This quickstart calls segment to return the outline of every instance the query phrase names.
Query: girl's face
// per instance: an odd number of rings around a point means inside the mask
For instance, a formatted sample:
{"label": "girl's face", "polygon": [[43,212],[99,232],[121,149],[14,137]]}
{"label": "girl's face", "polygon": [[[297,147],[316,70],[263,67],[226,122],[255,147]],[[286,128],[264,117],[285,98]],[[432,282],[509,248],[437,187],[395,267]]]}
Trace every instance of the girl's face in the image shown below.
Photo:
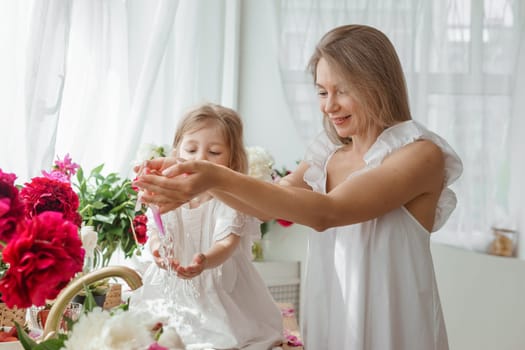
{"label": "girl's face", "polygon": [[342,79],[340,74],[331,68],[325,59],[321,58],[318,63],[316,70],[317,78],[316,85],[319,99],[320,109],[321,111],[334,127],[339,136],[345,138],[355,135],[359,132],[359,113],[358,104],[354,97],[350,94],[347,83]]}
{"label": "girl's face", "polygon": [[181,158],[188,160],[206,160],[213,163],[229,167],[230,155],[230,151],[228,143],[219,127],[212,123],[204,123],[198,128],[185,134],[184,134],[181,140],[178,153]]}

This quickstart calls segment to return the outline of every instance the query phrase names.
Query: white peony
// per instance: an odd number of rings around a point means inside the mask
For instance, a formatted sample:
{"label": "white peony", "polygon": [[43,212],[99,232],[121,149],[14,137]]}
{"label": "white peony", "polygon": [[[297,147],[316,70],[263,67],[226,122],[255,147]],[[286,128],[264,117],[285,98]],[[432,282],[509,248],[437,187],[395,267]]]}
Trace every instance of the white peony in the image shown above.
{"label": "white peony", "polygon": [[150,344],[154,343],[153,335],[151,330],[157,322],[151,315],[143,311],[141,312],[129,311],[125,312],[118,309],[119,312],[107,320],[101,334],[104,346],[100,349],[127,350],[134,350],[147,349]]}
{"label": "white peony", "polygon": [[165,157],[171,153],[171,147],[167,145],[158,146],[154,144],[150,143],[145,143],[139,147],[136,157],[135,164],[140,164],[144,161],[160,157]]}
{"label": "white peony", "polygon": [[82,314],[69,335],[68,339],[65,341],[63,349],[70,350],[91,350],[102,349],[100,342],[101,338],[100,335],[106,321],[111,317],[109,313],[104,311],[100,308],[96,308],[87,314]]}
{"label": "white peony", "polygon": [[177,332],[174,327],[165,327],[158,341],[158,344],[169,349],[174,350],[184,350],[185,346],[181,338]]}
{"label": "white peony", "polygon": [[[124,311],[119,309],[110,311],[105,311],[100,308],[96,308],[87,314],[82,314],[78,321],[74,326],[62,349],[69,350],[140,350],[147,349],[155,342],[153,330],[157,324],[166,322],[165,318],[153,315],[153,313],[145,309]],[[165,337],[164,343],[168,349],[173,350],[184,349],[184,345],[173,328],[166,328],[168,333]]]}
{"label": "white peony", "polygon": [[264,181],[272,181],[272,174],[273,170],[274,160],[270,153],[263,148],[259,146],[255,146],[253,147],[247,147],[248,165],[248,175]]}

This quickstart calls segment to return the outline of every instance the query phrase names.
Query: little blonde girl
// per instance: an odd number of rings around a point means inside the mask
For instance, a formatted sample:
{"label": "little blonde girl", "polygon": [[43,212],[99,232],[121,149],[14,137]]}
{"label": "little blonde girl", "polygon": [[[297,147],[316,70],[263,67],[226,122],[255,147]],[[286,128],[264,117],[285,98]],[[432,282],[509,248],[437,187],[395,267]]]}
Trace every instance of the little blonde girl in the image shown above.
{"label": "little blonde girl", "polygon": [[[153,224],[154,220],[149,220],[150,248],[155,262],[143,274],[144,285],[132,299],[133,303],[150,303],[161,300],[171,306],[167,308],[171,313],[170,317],[185,344],[193,349],[235,349],[268,350],[281,343],[283,332],[281,314],[251,261],[251,241],[260,235],[260,220],[232,209],[208,194],[201,194],[178,209],[163,214],[161,231],[165,229],[164,235]],[[243,173],[247,172],[247,158],[243,142],[243,128],[241,119],[235,111],[215,104],[204,104],[188,112],[179,124],[173,141],[174,152],[177,157],[187,160],[206,160]],[[162,250],[167,235],[172,235],[172,250]]]}

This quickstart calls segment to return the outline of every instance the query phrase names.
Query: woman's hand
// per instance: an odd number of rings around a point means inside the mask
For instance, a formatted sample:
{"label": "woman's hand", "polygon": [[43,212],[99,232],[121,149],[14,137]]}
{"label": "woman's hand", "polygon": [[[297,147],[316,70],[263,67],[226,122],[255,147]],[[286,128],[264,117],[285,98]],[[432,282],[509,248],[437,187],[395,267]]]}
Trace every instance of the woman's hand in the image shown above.
{"label": "woman's hand", "polygon": [[221,174],[232,170],[222,166],[205,161],[183,161],[173,158],[159,158],[145,162],[144,167],[149,170],[142,173],[133,184],[144,191],[140,199],[145,203],[158,205],[161,214],[176,208],[217,185],[219,182]]}
{"label": "woman's hand", "polygon": [[160,173],[164,170],[177,163],[183,161],[182,159],[174,157],[161,157],[147,160],[138,165],[134,166],[133,170],[139,176],[142,174],[143,170],[148,169],[154,172]]}

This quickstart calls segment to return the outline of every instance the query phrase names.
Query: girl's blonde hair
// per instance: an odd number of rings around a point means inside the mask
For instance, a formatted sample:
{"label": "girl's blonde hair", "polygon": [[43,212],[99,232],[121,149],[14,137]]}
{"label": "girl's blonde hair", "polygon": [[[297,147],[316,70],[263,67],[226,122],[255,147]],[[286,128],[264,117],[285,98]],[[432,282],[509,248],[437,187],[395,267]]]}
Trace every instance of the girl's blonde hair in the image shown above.
{"label": "girl's blonde hair", "polygon": [[229,168],[242,173],[247,173],[248,167],[248,162],[243,140],[243,125],[239,114],[232,109],[212,103],[206,103],[188,111],[178,125],[173,142],[173,147],[178,153],[178,147],[182,140],[184,134],[196,131],[205,126],[205,124],[211,122],[221,130],[229,147],[230,153]]}
{"label": "girl's blonde hair", "polygon": [[[393,45],[387,37],[380,31],[372,27],[363,25],[346,25],[337,27],[325,34],[317,45],[313,54],[308,64],[308,68],[317,82],[317,65],[320,59],[324,58],[330,65],[343,76],[349,88],[349,92],[358,101],[360,109],[366,117],[366,125],[362,126],[368,130],[373,124],[385,129],[399,122],[411,119],[407,89],[405,79],[400,61]],[[323,125],[330,139],[335,143],[348,143],[350,139],[345,139],[338,136],[333,126],[325,115]]]}

